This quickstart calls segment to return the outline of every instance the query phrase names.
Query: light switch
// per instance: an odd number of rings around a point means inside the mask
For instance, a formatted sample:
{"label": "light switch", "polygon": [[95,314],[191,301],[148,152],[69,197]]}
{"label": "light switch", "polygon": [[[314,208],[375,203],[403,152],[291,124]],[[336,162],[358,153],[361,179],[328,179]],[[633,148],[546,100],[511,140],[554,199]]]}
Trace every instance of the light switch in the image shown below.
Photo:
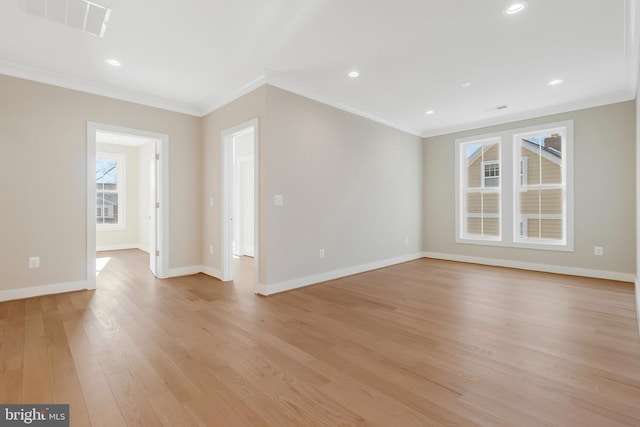
{"label": "light switch", "polygon": [[280,206],[283,205],[283,196],[281,195],[275,195],[274,198],[274,203],[276,206]]}

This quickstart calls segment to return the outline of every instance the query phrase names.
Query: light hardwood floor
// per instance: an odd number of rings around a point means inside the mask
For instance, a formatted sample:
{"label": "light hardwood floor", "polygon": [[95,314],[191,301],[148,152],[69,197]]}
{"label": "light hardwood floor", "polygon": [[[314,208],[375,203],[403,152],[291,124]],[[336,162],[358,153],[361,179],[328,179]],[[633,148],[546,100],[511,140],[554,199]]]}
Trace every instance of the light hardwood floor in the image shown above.
{"label": "light hardwood floor", "polygon": [[435,425],[592,426],[640,425],[640,349],[631,284],[423,259],[265,298],[251,294],[251,264],[239,259],[236,283],[225,284],[203,275],[156,281],[146,270],[146,254],[135,250],[100,253],[111,260],[99,275],[97,290],[0,303],[0,403],[70,403],[72,426],[190,426],[249,426],[348,425],[415,426]]}

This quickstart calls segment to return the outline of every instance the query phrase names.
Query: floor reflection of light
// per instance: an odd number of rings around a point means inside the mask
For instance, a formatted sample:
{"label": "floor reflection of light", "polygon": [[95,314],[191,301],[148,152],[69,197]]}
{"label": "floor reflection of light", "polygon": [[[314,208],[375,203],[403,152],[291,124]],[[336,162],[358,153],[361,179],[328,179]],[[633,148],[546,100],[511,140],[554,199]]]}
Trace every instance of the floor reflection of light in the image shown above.
{"label": "floor reflection of light", "polygon": [[105,267],[111,259],[111,257],[103,257],[101,258],[97,258],[96,261],[96,278],[99,274]]}

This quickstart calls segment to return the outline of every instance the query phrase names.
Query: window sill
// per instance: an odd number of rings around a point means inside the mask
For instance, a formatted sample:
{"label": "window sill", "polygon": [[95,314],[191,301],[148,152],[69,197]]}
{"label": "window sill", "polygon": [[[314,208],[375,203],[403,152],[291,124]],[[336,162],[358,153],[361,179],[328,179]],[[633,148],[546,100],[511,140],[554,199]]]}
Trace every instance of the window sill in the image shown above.
{"label": "window sill", "polygon": [[488,246],[510,248],[515,248],[539,250],[563,252],[574,252],[573,244],[556,244],[546,243],[542,244],[519,242],[507,242],[496,240],[482,239],[472,239],[458,238],[456,240],[456,244],[466,244]]}

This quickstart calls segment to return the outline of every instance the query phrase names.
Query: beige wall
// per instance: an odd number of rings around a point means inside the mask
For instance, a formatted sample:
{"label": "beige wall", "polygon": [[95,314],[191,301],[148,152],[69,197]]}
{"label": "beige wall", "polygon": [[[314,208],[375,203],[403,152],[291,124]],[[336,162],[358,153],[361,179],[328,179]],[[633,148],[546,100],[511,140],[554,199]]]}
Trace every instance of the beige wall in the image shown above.
{"label": "beige wall", "polygon": [[[268,253],[266,277],[261,278],[266,285],[415,253],[422,250],[421,234],[422,220],[422,139],[272,86],[267,86],[267,120],[262,129],[268,139],[260,146],[263,210],[267,238],[260,251]],[[284,206],[274,206],[273,199],[276,194],[283,195]],[[326,258],[320,259],[318,251],[325,248]],[[409,244],[405,245],[405,237],[409,237]]]}
{"label": "beige wall", "polygon": [[96,245],[97,249],[120,246],[128,246],[137,247],[139,238],[139,176],[138,171],[139,167],[138,148],[129,146],[98,142],[96,145],[96,152],[121,154],[125,156],[126,172],[125,178],[126,188],[126,201],[125,208],[126,212],[125,229],[121,230],[96,231]]}
{"label": "beige wall", "polygon": [[[424,166],[425,170],[424,187],[425,212],[424,247],[427,252],[455,255],[498,259],[635,274],[635,168],[633,155],[635,148],[635,107],[633,101],[615,104],[441,136],[426,138],[424,144]],[[573,253],[460,244],[455,243],[454,139],[563,120],[574,120],[574,125],[575,249]],[[604,257],[593,256],[593,249],[596,245],[604,247]]]}
{"label": "beige wall", "polygon": [[[204,117],[202,123],[203,137],[202,166],[202,198],[204,202],[202,206],[202,236],[201,245],[202,261],[204,266],[220,271],[222,270],[221,199],[222,195],[221,190],[221,136],[223,131],[255,118],[259,118],[259,143],[261,147],[265,145],[265,138],[263,126],[266,116],[266,88],[263,86],[211,113]],[[260,239],[262,243],[266,237],[263,233],[264,227],[261,218],[260,229]],[[265,271],[264,263],[261,263],[260,277],[264,277]],[[261,171],[266,167],[259,156]],[[266,259],[266,253],[260,252],[261,259]],[[209,250],[209,245],[213,245],[213,254]],[[262,204],[263,199],[262,192],[259,197]],[[208,202],[213,199],[213,206]]]}
{"label": "beige wall", "polygon": [[[86,148],[87,121],[169,134],[169,185],[170,197],[169,238],[170,244],[169,267],[178,267],[200,264],[201,184],[201,127],[199,118],[10,77],[0,74],[0,175],[2,208],[0,212],[0,290],[86,280],[87,153]],[[41,256],[41,269],[27,269],[28,256]],[[48,207],[47,214],[43,214],[42,206]]]}
{"label": "beige wall", "polygon": [[[204,117],[203,196],[207,202],[203,209],[203,258],[205,266],[221,270],[221,223],[221,132],[256,117],[260,119],[259,151],[257,160],[260,168],[260,283],[267,285],[414,253],[421,251],[422,201],[422,148],[421,139],[271,86],[265,86]],[[284,206],[274,206],[273,200],[275,194],[283,194]],[[327,258],[319,259],[319,248],[325,249]],[[209,244],[214,245],[214,254],[209,253]],[[214,199],[213,207],[209,207],[208,198]],[[405,245],[405,237],[409,237],[409,244]]]}
{"label": "beige wall", "polygon": [[[203,265],[221,270],[221,132],[256,117],[260,119],[260,231],[261,283],[267,285],[424,251],[530,262],[635,274],[635,172],[634,157],[629,155],[635,148],[635,109],[632,101],[449,135],[422,139],[271,86],[261,87],[201,119],[180,114],[0,75],[0,171],[1,189],[0,290],[85,280],[86,276],[86,126],[88,121],[169,134],[170,245],[169,268]],[[574,120],[575,142],[575,253],[569,253],[455,244],[454,221],[454,142],[457,138],[566,119]],[[41,269],[27,269],[28,256],[41,256]],[[593,257],[593,245],[605,246],[604,257]],[[284,195],[284,206],[273,206],[273,195]],[[325,249],[326,258],[320,259],[319,248]]]}

